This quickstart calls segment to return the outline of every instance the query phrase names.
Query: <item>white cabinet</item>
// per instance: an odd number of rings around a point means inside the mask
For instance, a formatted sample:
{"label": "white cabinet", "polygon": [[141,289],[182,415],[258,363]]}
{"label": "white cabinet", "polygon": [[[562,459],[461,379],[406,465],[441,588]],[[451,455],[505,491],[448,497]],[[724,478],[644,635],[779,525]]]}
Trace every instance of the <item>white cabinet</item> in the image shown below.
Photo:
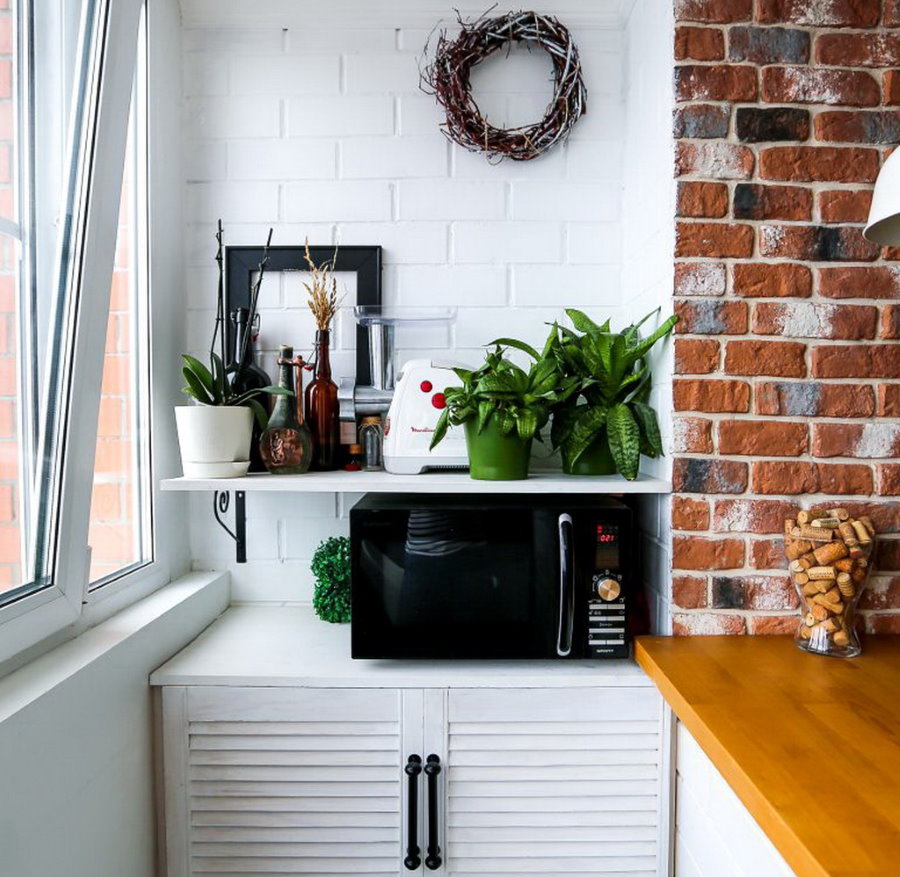
{"label": "white cabinet", "polygon": [[[412,875],[607,875],[651,877],[666,873],[660,827],[664,768],[661,756],[662,701],[654,688],[646,686],[379,688],[165,684],[162,688],[167,876],[222,875],[249,877],[277,874]],[[428,835],[427,778],[417,776],[414,827],[424,862],[428,840],[441,846],[440,868],[407,870],[409,780],[403,769],[410,755],[439,757],[442,771],[436,777],[436,839]]]}

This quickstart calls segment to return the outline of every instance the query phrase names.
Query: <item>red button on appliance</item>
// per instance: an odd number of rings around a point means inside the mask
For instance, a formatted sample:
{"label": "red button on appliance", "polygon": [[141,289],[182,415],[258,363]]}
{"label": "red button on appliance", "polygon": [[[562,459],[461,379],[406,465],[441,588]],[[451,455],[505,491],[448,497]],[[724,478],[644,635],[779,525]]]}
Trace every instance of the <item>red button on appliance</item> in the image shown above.
{"label": "red button on appliance", "polygon": [[432,382],[425,380],[420,383],[420,388],[422,392],[427,393],[431,392],[433,388]]}
{"label": "red button on appliance", "polygon": [[445,397],[443,393],[436,393],[432,398],[432,405],[438,409],[442,409],[446,407],[446,402]]}

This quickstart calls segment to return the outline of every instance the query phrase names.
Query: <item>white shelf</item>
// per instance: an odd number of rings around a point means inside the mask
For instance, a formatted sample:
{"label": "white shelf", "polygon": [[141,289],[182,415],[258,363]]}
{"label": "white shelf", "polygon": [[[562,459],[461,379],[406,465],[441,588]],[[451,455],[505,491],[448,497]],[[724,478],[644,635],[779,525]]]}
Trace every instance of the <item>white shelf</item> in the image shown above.
{"label": "white shelf", "polygon": [[472,479],[467,472],[431,472],[419,475],[395,475],[385,472],[356,472],[336,471],[295,475],[253,474],[236,478],[191,478],[181,477],[163,480],[161,486],[164,491],[258,491],[312,493],[416,493],[471,494],[497,493],[510,494],[595,494],[602,495],[647,494],[665,494],[671,492],[671,482],[643,475],[629,482],[619,475],[605,476],[568,476],[557,472],[533,474],[523,481],[480,481]]}

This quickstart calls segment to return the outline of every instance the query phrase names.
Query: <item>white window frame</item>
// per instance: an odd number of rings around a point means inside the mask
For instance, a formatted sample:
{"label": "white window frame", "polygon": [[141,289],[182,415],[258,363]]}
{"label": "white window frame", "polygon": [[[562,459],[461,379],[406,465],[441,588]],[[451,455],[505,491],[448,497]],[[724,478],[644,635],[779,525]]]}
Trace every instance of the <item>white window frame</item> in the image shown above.
{"label": "white window frame", "polygon": [[[89,621],[84,615],[89,573],[88,529],[105,339],[128,122],[137,53],[138,27],[143,0],[97,0],[98,31],[92,41],[86,101],[84,158],[78,171],[72,250],[77,254],[71,265],[73,305],[67,325],[67,343],[63,347],[72,350],[62,378],[61,429],[58,448],[63,463],[58,473],[57,510],[52,585],[0,608],[0,662],[4,662],[33,645],[81,621],[86,626]],[[138,569],[147,578],[162,578],[160,569]],[[77,421],[70,418],[70,412],[77,412]]]}

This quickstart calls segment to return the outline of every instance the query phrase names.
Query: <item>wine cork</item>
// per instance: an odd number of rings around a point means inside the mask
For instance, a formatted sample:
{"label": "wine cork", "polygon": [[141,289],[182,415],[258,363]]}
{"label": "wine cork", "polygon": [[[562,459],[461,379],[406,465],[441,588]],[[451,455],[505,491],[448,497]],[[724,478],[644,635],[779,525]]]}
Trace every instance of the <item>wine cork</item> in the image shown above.
{"label": "wine cork", "polygon": [[858,520],[860,521],[872,537],[876,536],[875,535],[875,530],[874,525],[870,517],[866,516],[860,516]]}
{"label": "wine cork", "polygon": [[838,529],[839,534],[843,541],[849,545],[855,545],[858,541],[855,531],[852,524],[848,522],[843,522],[839,524]]}
{"label": "wine cork", "polygon": [[785,519],[784,526],[784,530],[785,536],[789,536],[792,532],[796,525],[796,521],[793,519]]}
{"label": "wine cork", "polygon": [[822,566],[810,567],[807,571],[810,580],[831,580],[835,578],[836,574],[832,566]]}
{"label": "wine cork", "polygon": [[855,594],[855,588],[850,575],[842,572],[841,576],[846,576],[846,580],[842,581],[839,576],[838,583],[839,590],[845,599],[851,599]]}
{"label": "wine cork", "polygon": [[811,522],[811,526],[815,528],[829,528],[833,529],[838,527],[842,521],[836,517],[824,517],[816,519]]}
{"label": "wine cork", "polygon": [[810,614],[818,621],[823,621],[829,617],[830,612],[826,607],[820,604],[816,604],[810,608]]}
{"label": "wine cork", "polygon": [[869,561],[867,557],[863,556],[853,561],[855,567],[864,569],[868,567]]}
{"label": "wine cork", "polygon": [[811,632],[810,627],[805,626],[800,628],[800,635],[802,639],[807,640],[811,637]]}
{"label": "wine cork", "polygon": [[861,584],[865,581],[867,573],[865,569],[857,567],[850,573],[852,581],[857,584]]}
{"label": "wine cork", "polygon": [[785,552],[789,559],[795,559],[812,551],[815,546],[808,540],[799,539],[797,540],[791,540],[786,543]]}
{"label": "wine cork", "polygon": [[820,592],[816,582],[808,582],[801,587],[801,592],[804,597],[810,597],[815,595]]}
{"label": "wine cork", "polygon": [[836,646],[843,647],[847,646],[849,643],[849,636],[847,632],[843,630],[840,630],[835,633],[833,637],[833,641]]}
{"label": "wine cork", "polygon": [[848,550],[844,543],[839,541],[833,541],[821,546],[813,551],[814,557],[819,566],[826,566],[843,557],[847,556]]}
{"label": "wine cork", "polygon": [[807,524],[816,519],[829,516],[829,512],[826,510],[803,510],[797,513],[797,523],[801,525],[801,526]]}
{"label": "wine cork", "polygon": [[795,584],[800,585],[804,585],[809,582],[809,578],[807,573],[803,572],[798,572],[793,575],[793,577]]}
{"label": "wine cork", "polygon": [[811,525],[801,526],[799,535],[803,539],[818,542],[826,542],[831,541],[833,534],[833,530],[829,528],[818,527]]}
{"label": "wine cork", "polygon": [[851,522],[853,528],[860,543],[867,544],[871,542],[872,537],[868,530],[862,522],[857,520]]}
{"label": "wine cork", "polygon": [[827,510],[828,516],[836,518],[840,521],[847,521],[850,516],[848,510],[842,507]]}

